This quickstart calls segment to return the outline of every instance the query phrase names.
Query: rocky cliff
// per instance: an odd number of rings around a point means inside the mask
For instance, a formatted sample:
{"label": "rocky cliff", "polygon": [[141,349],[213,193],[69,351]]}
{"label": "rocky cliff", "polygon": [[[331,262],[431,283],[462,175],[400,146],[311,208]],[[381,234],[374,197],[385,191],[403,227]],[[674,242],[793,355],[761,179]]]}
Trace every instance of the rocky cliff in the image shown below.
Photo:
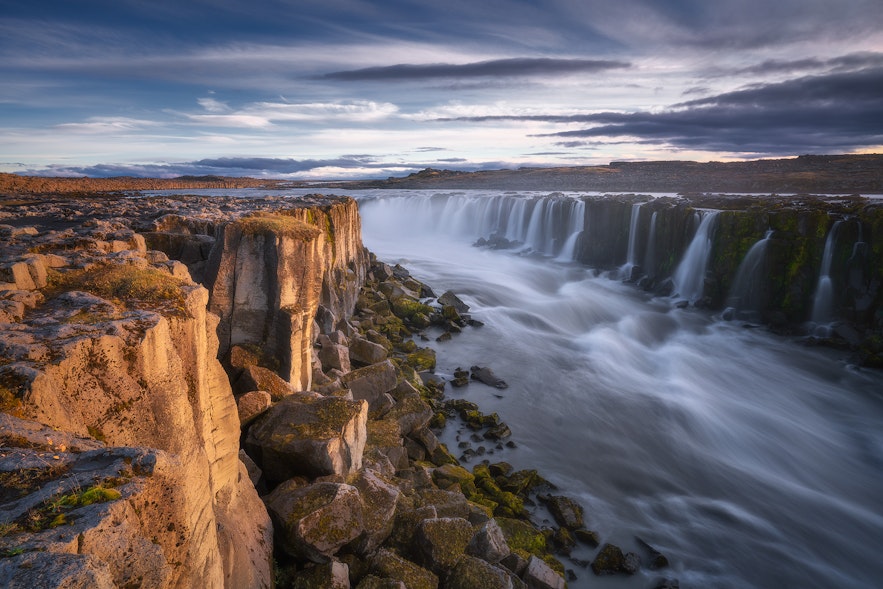
{"label": "rocky cliff", "polygon": [[[0,324],[1,379],[5,417],[2,472],[7,501],[0,510],[4,531],[0,543],[8,556],[0,573],[5,586],[53,586],[258,587],[271,585],[272,527],[239,455],[239,418],[227,377],[217,358],[217,317],[207,312],[208,290],[192,282],[185,266],[145,247],[144,239],[121,222],[92,220],[79,229],[60,232],[4,227],[5,270],[8,281],[3,290],[4,323]],[[47,554],[59,554],[49,567]],[[82,499],[89,492],[99,499]]]}
{"label": "rocky cliff", "polygon": [[[165,200],[132,203],[121,199],[86,200],[20,205],[15,226],[3,226],[4,258],[0,274],[0,379],[4,425],[2,534],[4,586],[18,586],[36,579],[33,564],[49,562],[37,551],[71,555],[52,562],[66,564],[36,586],[73,586],[242,587],[271,586],[272,531],[269,518],[239,457],[240,418],[229,380],[217,357],[234,342],[268,346],[268,354],[282,357],[281,371],[301,389],[309,389],[313,319],[321,302],[330,318],[351,311],[365,272],[356,206],[350,199],[325,205],[308,201],[278,219],[287,229],[277,233],[261,225],[269,219],[245,207],[232,211],[203,206],[190,224],[204,233],[182,232],[164,243],[188,247],[200,272],[211,258],[211,276],[227,276],[236,304],[225,307],[219,286],[210,307],[208,289],[193,282],[186,266],[151,247],[131,227],[156,228],[157,222],[181,230],[184,218],[169,217]],[[96,487],[115,500],[95,502],[89,517],[71,513],[81,492]],[[274,323],[282,316],[292,325],[284,341]],[[104,541],[112,525],[117,542]],[[262,320],[256,320],[255,308],[268,310]],[[242,302],[260,298],[257,308]],[[148,233],[152,241],[162,241],[162,235]],[[273,291],[265,288],[273,271]],[[248,220],[226,224],[249,213]],[[222,321],[209,308],[222,311]]]}

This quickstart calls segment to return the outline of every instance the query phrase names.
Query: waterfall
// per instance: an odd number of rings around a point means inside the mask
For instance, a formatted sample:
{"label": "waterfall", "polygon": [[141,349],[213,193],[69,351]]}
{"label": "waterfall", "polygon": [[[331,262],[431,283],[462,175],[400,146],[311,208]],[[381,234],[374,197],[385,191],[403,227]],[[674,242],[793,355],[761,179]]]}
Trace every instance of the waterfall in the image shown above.
{"label": "waterfall", "polygon": [[739,266],[727,300],[728,308],[724,313],[724,318],[730,318],[737,315],[748,320],[758,321],[766,303],[763,281],[767,274],[765,270],[766,254],[767,247],[773,231],[767,230],[764,237],[755,243],[748,251]]}
{"label": "waterfall", "polygon": [[623,280],[631,280],[633,270],[637,265],[637,250],[638,228],[640,217],[640,208],[645,203],[636,203],[632,205],[631,210],[627,259],[626,263],[619,268],[619,278]]}
{"label": "waterfall", "polygon": [[568,236],[557,258],[558,261],[570,262],[574,259],[576,243],[578,238],[585,228],[585,213],[586,208],[585,201],[581,200],[575,201],[569,216]]}
{"label": "waterfall", "polygon": [[644,263],[643,267],[645,276],[651,278],[651,279],[655,277],[655,246],[656,234],[657,212],[655,211],[651,214],[650,227],[644,259]]}
{"label": "waterfall", "polygon": [[672,279],[674,287],[673,291],[676,295],[693,303],[700,299],[703,293],[707,264],[710,256],[712,243],[712,235],[718,211],[706,211],[694,236],[683,258],[678,266]]}
{"label": "waterfall", "polygon": [[818,282],[813,301],[813,307],[811,321],[818,325],[830,323],[833,319],[834,294],[832,281],[830,275],[836,241],[836,233],[843,220],[837,220],[831,228],[827,236],[822,258],[822,263]]}

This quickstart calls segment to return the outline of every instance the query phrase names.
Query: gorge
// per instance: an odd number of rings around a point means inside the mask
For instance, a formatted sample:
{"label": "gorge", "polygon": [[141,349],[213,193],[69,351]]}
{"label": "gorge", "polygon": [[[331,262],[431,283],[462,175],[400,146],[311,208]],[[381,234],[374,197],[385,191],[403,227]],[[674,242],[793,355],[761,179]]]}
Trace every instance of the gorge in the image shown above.
{"label": "gorge", "polygon": [[[6,217],[4,279],[3,384],[11,393],[4,429],[28,440],[3,438],[17,460],[59,455],[70,472],[86,472],[88,461],[122,477],[130,512],[106,515],[119,532],[104,553],[97,546],[111,524],[47,544],[46,552],[19,552],[14,534],[2,537],[3,565],[59,554],[77,555],[90,575],[117,584],[151,573],[150,586],[184,586],[199,574],[207,586],[269,586],[270,522],[239,452],[235,398],[254,391],[262,372],[232,357],[250,350],[273,360],[271,372],[285,383],[273,407],[300,402],[297,391],[333,391],[335,377],[348,382],[349,399],[320,401],[349,409],[356,425],[326,477],[383,470],[375,463],[360,469],[358,387],[342,359],[357,356],[354,310],[395,305],[359,297],[363,284],[393,271],[371,262],[361,243],[389,264],[401,263],[429,287],[456,292],[485,326],[434,342],[446,330],[429,324],[422,329],[437,360],[433,378],[452,382],[459,368],[486,364],[510,384],[504,392],[476,383],[447,393],[498,414],[514,433],[516,448],[470,440],[471,429],[455,420],[437,435],[465,466],[486,458],[539,472],[586,508],[586,524],[604,539],[639,553],[644,540],[670,558],[671,570],[597,579],[580,565],[598,558],[598,550],[582,543],[563,562],[578,573],[569,586],[656,587],[660,574],[690,586],[866,586],[881,574],[873,552],[883,526],[874,505],[881,489],[880,387],[883,263],[883,202],[859,197],[684,195],[596,195],[546,192],[354,190],[352,199],[249,189],[199,192],[191,198],[158,192],[123,201],[24,203]],[[51,269],[90,268],[104,259],[170,275],[184,298],[164,296],[159,310],[123,306],[94,296],[49,293]],[[363,397],[372,413],[379,403],[417,403],[399,374],[382,393]],[[142,569],[113,568],[117,550],[147,550]],[[296,473],[274,470],[266,456],[257,457],[264,470],[283,483]],[[245,445],[253,456],[262,445],[253,426]],[[419,427],[396,437],[392,447],[407,447]],[[48,238],[40,223],[73,233]],[[377,550],[379,541],[353,537],[366,550]],[[342,500],[351,485],[330,478]],[[437,486],[439,463],[426,470]],[[435,300],[417,285],[414,298]],[[539,525],[555,526],[539,509]]]}

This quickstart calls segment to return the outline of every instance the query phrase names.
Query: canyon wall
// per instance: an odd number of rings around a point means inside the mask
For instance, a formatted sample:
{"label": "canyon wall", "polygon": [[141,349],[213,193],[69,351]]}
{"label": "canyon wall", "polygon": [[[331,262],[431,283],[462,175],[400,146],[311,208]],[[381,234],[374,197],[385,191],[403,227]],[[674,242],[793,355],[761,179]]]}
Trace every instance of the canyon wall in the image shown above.
{"label": "canyon wall", "polygon": [[[76,202],[34,208],[34,221],[54,217],[56,226],[3,226],[4,254],[0,270],[0,416],[3,420],[0,459],[0,582],[6,586],[122,587],[272,587],[272,524],[239,453],[240,419],[227,374],[219,360],[235,344],[249,344],[280,360],[278,372],[297,390],[309,390],[315,316],[334,324],[351,313],[366,272],[367,253],[362,246],[357,206],[351,199],[306,200],[277,214],[278,201],[220,211],[190,203],[202,213],[174,215],[153,203],[116,201]],[[182,253],[196,274],[208,276],[211,291],[193,281],[186,264],[169,258],[161,249]],[[64,228],[68,220],[82,219],[84,211],[91,220]]]}

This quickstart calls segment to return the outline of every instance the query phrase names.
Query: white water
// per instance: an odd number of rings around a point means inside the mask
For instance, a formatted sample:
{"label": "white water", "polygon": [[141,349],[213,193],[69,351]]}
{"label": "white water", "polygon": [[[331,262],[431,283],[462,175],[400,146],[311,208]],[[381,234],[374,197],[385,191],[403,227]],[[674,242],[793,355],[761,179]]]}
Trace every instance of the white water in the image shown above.
{"label": "white water", "polygon": [[701,298],[703,293],[707,263],[710,256],[712,244],[712,235],[718,211],[705,211],[695,235],[677,268],[672,278],[674,287],[673,292],[679,298],[694,302]]}
{"label": "white water", "polygon": [[629,239],[627,253],[627,260],[625,264],[619,268],[619,275],[620,279],[627,280],[631,279],[633,270],[637,264],[637,242],[639,235],[638,228],[641,206],[645,203],[636,203],[632,205],[630,218]]}
{"label": "white water", "polygon": [[774,231],[768,230],[763,238],[759,240],[749,249],[737,270],[733,284],[726,303],[738,312],[749,315],[752,320],[758,320],[758,316],[764,309],[764,281],[767,276],[765,265],[767,246]]}
{"label": "white water", "polygon": [[[569,587],[651,587],[659,576],[677,577],[682,587],[816,587],[861,588],[879,586],[883,565],[878,553],[883,540],[883,376],[850,369],[829,353],[717,320],[698,311],[673,309],[671,299],[653,299],[636,289],[580,267],[469,246],[481,233],[464,217],[459,224],[436,215],[421,217],[417,210],[427,193],[372,191],[362,205],[364,243],[382,259],[403,264],[438,291],[453,288],[487,326],[467,330],[448,343],[438,344],[440,374],[450,375],[457,366],[488,365],[511,385],[503,392],[475,383],[463,389],[449,389],[447,394],[476,400],[486,412],[496,411],[511,427],[519,448],[486,456],[493,461],[506,459],[518,468],[536,468],[586,507],[588,526],[599,531],[603,539],[635,551],[634,535],[652,543],[673,561],[669,571],[643,571],[634,578],[600,578],[566,560],[580,578]],[[449,427],[444,439],[455,449],[458,431]],[[584,548],[575,556],[590,559],[594,553]]]}
{"label": "white water", "polygon": [[832,280],[830,276],[837,231],[842,221],[838,220],[832,226],[827,236],[823,254],[819,277],[813,301],[813,308],[810,320],[818,326],[822,326],[831,322],[833,318],[834,297]]}

